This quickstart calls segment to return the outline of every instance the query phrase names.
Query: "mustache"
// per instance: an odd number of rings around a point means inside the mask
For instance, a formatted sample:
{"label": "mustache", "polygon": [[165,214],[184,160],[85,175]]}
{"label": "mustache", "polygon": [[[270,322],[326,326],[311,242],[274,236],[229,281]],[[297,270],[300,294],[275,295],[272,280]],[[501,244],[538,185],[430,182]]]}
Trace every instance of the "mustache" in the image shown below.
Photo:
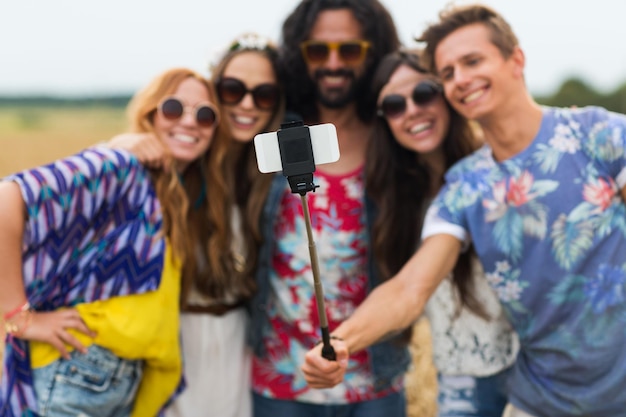
{"label": "mustache", "polygon": [[342,76],[350,78],[355,80],[355,74],[353,70],[346,68],[342,68],[335,70],[331,70],[322,68],[315,70],[314,75],[315,80],[317,81],[326,76]]}

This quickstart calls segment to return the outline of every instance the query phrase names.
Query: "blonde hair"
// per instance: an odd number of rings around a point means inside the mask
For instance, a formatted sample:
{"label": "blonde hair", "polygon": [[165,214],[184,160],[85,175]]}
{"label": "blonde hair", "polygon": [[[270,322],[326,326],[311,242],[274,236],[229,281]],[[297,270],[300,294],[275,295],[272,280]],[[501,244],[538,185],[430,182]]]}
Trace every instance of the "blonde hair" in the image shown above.
{"label": "blonde hair", "polygon": [[[175,254],[183,263],[183,273],[181,297],[184,306],[190,289],[193,283],[199,291],[209,296],[220,298],[230,293],[232,285],[229,281],[233,266],[231,257],[223,255],[229,252],[232,239],[229,217],[232,206],[225,177],[226,156],[230,140],[229,127],[226,121],[222,119],[214,132],[210,147],[206,153],[190,164],[182,174],[177,173],[173,165],[169,170],[153,170],[152,174],[157,194],[162,207],[164,223],[164,233],[169,238]],[[155,132],[154,119],[159,103],[166,97],[173,94],[182,82],[190,78],[197,80],[206,88],[210,101],[214,103],[218,113],[222,113],[212,84],[198,73],[185,68],[173,68],[159,75],[133,97],[127,109],[131,132]]]}

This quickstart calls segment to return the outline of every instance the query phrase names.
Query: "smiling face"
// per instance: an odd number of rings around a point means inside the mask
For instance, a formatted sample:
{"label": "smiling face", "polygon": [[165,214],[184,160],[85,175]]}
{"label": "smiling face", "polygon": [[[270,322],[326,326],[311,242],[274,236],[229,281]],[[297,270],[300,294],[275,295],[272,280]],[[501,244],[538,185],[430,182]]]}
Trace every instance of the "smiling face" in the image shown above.
{"label": "smiling face", "polygon": [[199,158],[208,150],[217,125],[215,122],[211,127],[199,126],[196,116],[196,109],[203,104],[216,108],[209,98],[209,93],[205,85],[196,79],[190,77],[182,81],[171,96],[183,103],[184,109],[181,117],[174,119],[167,119],[159,109],[155,114],[154,121],[155,132],[168,148],[175,162],[178,172],[182,172],[190,163]]}
{"label": "smiling face", "polygon": [[508,108],[508,103],[514,102],[520,98],[520,94],[524,92],[523,71],[524,59],[520,49],[516,47],[510,57],[505,59],[502,53],[490,39],[490,30],[480,22],[459,28],[447,36],[437,45],[434,56],[436,68],[444,86],[445,94],[452,106],[460,113],[468,119],[482,120],[491,116],[500,109]]}
{"label": "smiling face", "polygon": [[[274,116],[277,106],[270,109],[261,109],[256,106],[251,93],[247,93],[238,103],[230,105],[223,102],[225,113],[224,117],[228,117],[230,124],[233,139],[242,142],[249,142],[258,134],[265,131]],[[222,78],[232,78],[241,81],[250,92],[260,85],[277,85],[276,75],[269,59],[260,53],[253,51],[245,51],[234,56],[228,63],[223,71]]]}
{"label": "smiling face", "polygon": [[416,85],[421,82],[432,82],[432,78],[405,65],[401,65],[394,72],[379,94],[378,101],[379,108],[385,96],[395,94],[405,97],[406,109],[402,114],[391,117],[385,117],[393,135],[400,145],[419,154],[443,153],[441,146],[448,132],[450,120],[450,115],[443,96],[440,94],[426,104],[416,104],[411,97]]}
{"label": "smiling face", "polygon": [[[352,102],[359,79],[363,76],[367,53],[363,53],[363,59],[353,62],[345,62],[341,57],[338,49],[331,49],[327,59],[321,62],[307,62],[307,69],[310,77],[316,84],[318,98],[321,104],[330,108],[341,108]],[[328,42],[363,41],[362,27],[350,9],[338,9],[336,10],[325,10],[319,13],[309,35],[308,41]]]}

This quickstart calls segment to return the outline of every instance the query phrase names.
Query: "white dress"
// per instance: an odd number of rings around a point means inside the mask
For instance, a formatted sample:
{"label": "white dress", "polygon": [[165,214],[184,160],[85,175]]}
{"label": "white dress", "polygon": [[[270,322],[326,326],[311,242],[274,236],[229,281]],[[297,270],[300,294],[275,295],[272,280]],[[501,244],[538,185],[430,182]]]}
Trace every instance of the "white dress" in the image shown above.
{"label": "white dress", "polygon": [[[181,312],[181,325],[184,371],[186,382],[186,388],[183,392],[165,412],[165,417],[252,417],[251,366],[252,353],[246,342],[246,336],[249,317],[245,307],[239,307],[220,316],[206,313]],[[234,210],[232,222],[235,232],[235,240],[233,250],[241,255],[243,246],[238,226],[240,219],[238,210]],[[193,288],[189,295],[188,304],[195,306],[207,306],[213,302]]]}
{"label": "white dress", "polygon": [[221,316],[199,313],[181,313],[181,323],[184,369],[187,386],[185,390],[166,411],[165,417],[251,417],[250,367],[252,355],[246,345],[245,337],[248,317],[244,307],[240,307]]}

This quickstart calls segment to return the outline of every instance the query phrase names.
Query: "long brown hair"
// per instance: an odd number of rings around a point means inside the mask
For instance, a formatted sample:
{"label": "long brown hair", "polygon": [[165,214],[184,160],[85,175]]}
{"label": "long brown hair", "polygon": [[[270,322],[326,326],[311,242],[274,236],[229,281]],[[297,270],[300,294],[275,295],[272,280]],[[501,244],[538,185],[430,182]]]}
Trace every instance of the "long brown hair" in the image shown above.
{"label": "long brown hair", "polygon": [[[367,154],[366,173],[366,191],[368,196],[376,205],[378,212],[372,231],[372,251],[383,280],[389,279],[398,272],[414,253],[419,243],[424,215],[430,199],[433,181],[442,182],[443,178],[435,179],[427,164],[420,160],[415,152],[400,145],[395,139],[384,117],[379,117],[374,124]],[[450,114],[450,125],[442,146],[444,152],[446,169],[477,148],[479,143],[469,122],[461,116],[446,102],[447,108]],[[420,62],[417,53],[413,51],[398,51],[388,55],[382,60],[373,79],[372,90],[377,97],[392,75],[401,66],[406,66],[420,73],[429,74]],[[453,278],[462,302],[478,314],[485,317],[484,310],[472,292],[472,273],[471,260],[473,251],[465,251],[460,257],[454,269]]]}
{"label": "long brown hair", "polygon": [[[228,176],[228,184],[234,196],[234,202],[242,214],[241,225],[245,257],[245,264],[240,272],[243,277],[252,279],[256,267],[258,251],[261,244],[262,238],[260,227],[260,219],[262,211],[273,176],[268,174],[261,174],[258,170],[253,142],[253,138],[248,142],[231,141],[227,156]],[[266,38],[254,33],[246,33],[233,40],[217,64],[210,68],[211,74],[211,81],[214,85],[223,75],[229,63],[237,56],[243,53],[256,53],[268,60],[275,76],[280,93],[280,99],[267,125],[263,127],[259,133],[277,130],[283,120],[285,112],[285,100],[283,87],[278,76],[278,52],[275,44]]]}
{"label": "long brown hair", "polygon": [[[183,265],[181,300],[184,308],[188,292],[193,284],[202,293],[210,297],[221,298],[230,293],[237,283],[232,281],[233,262],[229,250],[232,238],[228,217],[230,212],[231,204],[225,178],[225,161],[229,142],[228,125],[222,120],[215,130],[208,151],[187,167],[183,173],[177,173],[173,163],[169,170],[152,170],[152,175],[156,190],[163,212],[165,234],[169,238],[174,252]],[[210,100],[221,111],[212,85],[198,73],[185,68],[173,68],[159,75],[148,85],[134,96],[127,110],[132,132],[150,132],[155,133],[154,120],[158,105],[162,99],[174,93],[180,84],[188,78],[196,79],[205,86]]]}

